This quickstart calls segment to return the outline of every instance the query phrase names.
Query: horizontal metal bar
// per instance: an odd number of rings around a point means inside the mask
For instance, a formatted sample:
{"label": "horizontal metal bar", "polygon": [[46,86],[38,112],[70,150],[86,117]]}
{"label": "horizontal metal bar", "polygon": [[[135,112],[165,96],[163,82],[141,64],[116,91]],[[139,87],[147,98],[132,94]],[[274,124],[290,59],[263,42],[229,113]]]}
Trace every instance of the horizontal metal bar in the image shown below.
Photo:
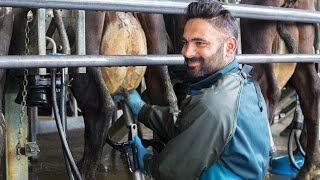
{"label": "horizontal metal bar", "polygon": [[298,9],[288,8],[284,8],[268,6],[246,5],[238,5],[232,4],[224,6],[229,10],[230,10],[232,14],[236,17],[252,19],[269,20],[290,21],[298,22],[311,23],[320,23],[320,13],[319,11],[315,11]]}
{"label": "horizontal metal bar", "polygon": [[[0,0],[0,6],[17,7],[42,8],[69,9],[96,10],[100,10],[134,12],[161,13],[159,14],[181,14],[185,13],[185,9],[189,3],[187,2],[178,2],[170,0],[165,1],[155,0]],[[320,23],[320,13],[315,11],[309,11],[297,9],[290,9],[284,8],[263,6],[251,5],[228,4],[223,6],[232,12],[234,16],[242,18],[246,18],[268,20],[276,20],[291,21],[311,23]]]}
{"label": "horizontal metal bar", "polygon": [[320,55],[318,54],[243,54],[241,55],[237,55],[236,58],[237,59],[239,63],[245,64],[264,63],[311,63],[320,63]]}
{"label": "horizontal metal bar", "polygon": [[[90,55],[84,56],[75,55],[53,56],[48,55],[46,56],[36,55],[22,56],[16,55],[14,56],[0,56],[0,68],[32,68],[69,67],[98,67],[121,66],[139,66],[144,65],[148,66],[157,65],[180,65],[184,64],[184,59],[182,55],[155,55],[133,56],[122,55],[118,56]],[[237,55],[236,58],[239,63],[277,63],[300,62],[320,62],[320,55],[312,54],[291,54],[287,55],[265,54],[244,54],[240,55]]]}

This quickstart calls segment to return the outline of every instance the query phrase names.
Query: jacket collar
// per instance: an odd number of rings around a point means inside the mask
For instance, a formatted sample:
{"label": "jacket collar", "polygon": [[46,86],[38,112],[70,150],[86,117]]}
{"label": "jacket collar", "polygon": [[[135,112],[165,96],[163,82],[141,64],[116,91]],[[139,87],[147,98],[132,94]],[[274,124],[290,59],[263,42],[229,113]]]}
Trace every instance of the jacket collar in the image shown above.
{"label": "jacket collar", "polygon": [[190,89],[190,93],[191,95],[204,88],[208,88],[212,86],[215,82],[218,79],[223,75],[239,67],[239,63],[235,60],[234,60],[226,66],[221,69],[213,74],[204,79],[201,80],[193,84],[191,84]]}

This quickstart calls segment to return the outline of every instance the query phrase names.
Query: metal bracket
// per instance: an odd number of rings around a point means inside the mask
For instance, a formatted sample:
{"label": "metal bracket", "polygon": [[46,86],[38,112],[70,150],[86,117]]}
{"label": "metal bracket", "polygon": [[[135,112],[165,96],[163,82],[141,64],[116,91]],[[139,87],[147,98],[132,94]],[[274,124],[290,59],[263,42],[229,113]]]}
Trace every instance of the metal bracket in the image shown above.
{"label": "metal bracket", "polygon": [[16,152],[20,155],[24,155],[28,157],[32,157],[37,156],[40,151],[39,147],[36,142],[27,142],[25,145],[25,147],[21,147],[21,148],[16,150],[19,152]]}
{"label": "metal bracket", "polygon": [[138,136],[138,129],[137,124],[132,124],[130,125],[131,133],[131,138],[132,140],[134,136]]}

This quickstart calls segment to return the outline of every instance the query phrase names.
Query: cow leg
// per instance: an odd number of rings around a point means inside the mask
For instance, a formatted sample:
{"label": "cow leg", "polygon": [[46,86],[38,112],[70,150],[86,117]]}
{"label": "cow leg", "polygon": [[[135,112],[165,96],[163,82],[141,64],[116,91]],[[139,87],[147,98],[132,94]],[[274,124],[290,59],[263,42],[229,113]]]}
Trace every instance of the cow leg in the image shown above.
{"label": "cow leg", "polygon": [[99,55],[100,53],[100,45],[103,34],[104,29],[105,13],[105,12],[90,11],[86,11],[86,54],[89,55]]}
{"label": "cow leg", "polygon": [[[276,27],[276,23],[256,20],[246,19],[241,19],[241,26],[242,48],[243,54],[272,54],[272,47],[273,41],[277,32]],[[253,75],[258,82],[261,87],[261,90],[266,102],[268,109],[268,114],[269,122],[271,123],[273,119],[275,109],[280,98],[280,88],[279,90],[274,74],[273,76],[272,64],[251,64],[254,68],[254,73]]]}
{"label": "cow leg", "polygon": [[258,81],[261,88],[261,91],[265,99],[267,107],[268,107],[268,115],[269,123],[271,124],[273,120],[274,116],[274,113],[280,98],[281,94],[281,92],[277,85],[277,82],[272,72],[272,65],[270,64],[251,64],[254,68],[254,74],[253,74],[255,78]]}
{"label": "cow leg", "polygon": [[[165,105],[169,105],[169,106],[177,109],[177,101],[171,82],[168,71],[167,66],[149,66],[146,71],[145,76],[146,84],[149,96],[152,104]],[[163,16],[158,14],[146,14],[138,13],[137,16],[142,26],[146,36],[148,49],[148,54],[167,54],[167,44],[166,31]]]}
{"label": "cow leg", "polygon": [[[77,99],[78,105],[82,112],[85,123],[85,137],[84,153],[82,159],[79,163],[80,171],[84,179],[94,179],[97,167],[102,155],[102,152],[106,137],[106,131],[111,120],[114,110],[114,103],[105,85],[99,68],[87,68],[87,74],[77,74],[72,76],[73,79],[72,84],[72,90],[76,99]],[[86,32],[87,54],[99,54],[100,44],[103,29],[104,17],[105,13],[101,12],[86,12]]]}
{"label": "cow leg", "polygon": [[84,153],[82,159],[79,164],[80,171],[84,179],[94,179],[97,166],[101,158],[102,154],[103,147],[105,143],[106,135],[106,131],[111,120],[114,110],[114,103],[104,84],[99,68],[87,68],[87,74],[78,74],[73,77],[74,79],[72,83],[72,90],[80,108],[82,112],[85,123],[85,137]]}
{"label": "cow leg", "polygon": [[[13,17],[12,8],[0,7],[0,37],[1,41],[0,50],[0,56],[3,55],[7,55],[8,53],[12,34],[13,22]],[[5,145],[5,137],[6,131],[5,124],[5,120],[3,116],[2,109],[2,103],[0,103],[0,161],[3,154]],[[0,69],[0,102],[2,102],[3,96],[4,87],[6,76],[6,70],[4,69]]]}
{"label": "cow leg", "polygon": [[[319,137],[319,129],[320,107],[320,80],[317,74],[314,63],[299,63],[296,68],[295,72],[289,82],[296,90],[300,98],[301,106],[304,117],[306,123],[307,133],[307,141],[306,156],[304,165],[297,178],[298,179],[320,179],[320,160]],[[312,24],[298,24],[299,34],[299,53],[313,53],[314,28]],[[311,3],[309,4],[299,4],[309,7],[313,7],[313,2],[305,1],[305,3]],[[303,8],[307,9],[306,7]]]}
{"label": "cow leg", "polygon": [[[168,35],[167,39],[168,43],[168,53],[171,54],[180,54],[183,46],[182,39],[184,26],[186,22],[186,17],[183,15],[174,15],[170,14],[170,15],[166,14],[165,16],[164,14],[164,19],[167,33]],[[188,83],[183,82],[182,78],[178,77],[175,77],[175,75],[172,76],[174,76],[172,80],[175,81],[177,80],[179,82],[175,82],[173,88],[175,93],[177,97],[178,106],[180,107],[181,106],[181,102],[185,99],[188,93]],[[179,66],[174,67],[179,69]],[[180,67],[183,68],[185,67]]]}
{"label": "cow leg", "polygon": [[290,84],[295,88],[300,98],[301,107],[304,115],[304,120],[306,121],[307,133],[307,140],[306,157],[305,162],[302,169],[296,179],[309,179],[320,178],[320,170],[319,172],[320,164],[319,136],[319,129],[320,107],[320,81],[318,76],[316,72],[314,64],[301,64],[303,63],[297,65],[296,70],[294,74],[290,80]]}
{"label": "cow leg", "polygon": [[4,7],[0,7],[0,32],[1,42],[0,51],[0,55],[7,55],[9,50],[9,47],[11,39],[13,24],[13,15],[12,8]]}
{"label": "cow leg", "polygon": [[[9,48],[12,34],[13,24],[13,15],[12,8],[2,7],[0,7],[0,37],[1,41],[0,50],[0,56],[3,55],[7,55],[9,51]],[[4,69],[0,69],[0,102],[2,102],[4,86],[6,77],[6,70]],[[0,103],[0,110],[2,110],[2,103]]]}

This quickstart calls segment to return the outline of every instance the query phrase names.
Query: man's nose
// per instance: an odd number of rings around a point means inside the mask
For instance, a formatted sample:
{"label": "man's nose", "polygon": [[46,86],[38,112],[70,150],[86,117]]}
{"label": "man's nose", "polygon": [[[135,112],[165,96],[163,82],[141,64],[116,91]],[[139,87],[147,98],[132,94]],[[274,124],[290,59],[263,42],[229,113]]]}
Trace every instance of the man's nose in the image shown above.
{"label": "man's nose", "polygon": [[185,45],[182,49],[182,54],[183,56],[188,58],[195,57],[196,53],[195,48],[190,44]]}

